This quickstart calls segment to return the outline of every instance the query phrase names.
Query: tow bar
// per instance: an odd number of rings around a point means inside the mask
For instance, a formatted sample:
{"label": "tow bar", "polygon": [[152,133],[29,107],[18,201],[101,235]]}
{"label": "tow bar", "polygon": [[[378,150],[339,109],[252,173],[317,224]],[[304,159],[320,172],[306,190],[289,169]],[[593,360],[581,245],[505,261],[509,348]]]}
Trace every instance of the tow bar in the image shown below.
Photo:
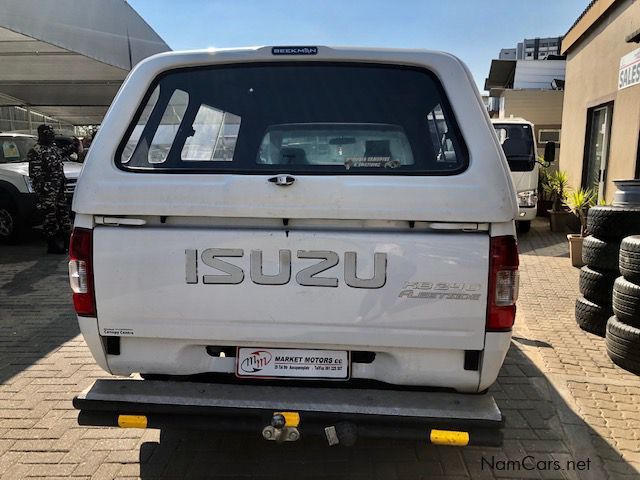
{"label": "tow bar", "polygon": [[352,446],[360,437],[417,440],[433,444],[457,446],[474,445],[501,446],[503,418],[492,395],[470,395],[451,393],[361,389],[296,387],[197,383],[193,382],[122,379],[97,381],[73,400],[74,407],[80,411],[78,421],[80,425],[107,426],[118,426],[122,428],[159,428],[204,429],[222,432],[238,431],[253,434],[261,432],[263,439],[280,443],[300,441],[303,437],[318,436],[325,438],[329,445]]}
{"label": "tow bar", "polygon": [[271,424],[263,428],[262,433],[264,439],[280,443],[286,441],[296,441],[300,439],[300,434],[297,428],[299,424],[300,415],[296,412],[279,412],[272,415]]}

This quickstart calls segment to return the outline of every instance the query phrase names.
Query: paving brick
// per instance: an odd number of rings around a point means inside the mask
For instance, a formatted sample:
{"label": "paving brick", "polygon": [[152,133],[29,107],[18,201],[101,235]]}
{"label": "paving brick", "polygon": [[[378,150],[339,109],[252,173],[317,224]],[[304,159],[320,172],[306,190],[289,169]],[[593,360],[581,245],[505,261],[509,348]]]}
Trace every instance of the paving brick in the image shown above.
{"label": "paving brick", "polygon": [[7,473],[12,470],[15,464],[21,459],[24,454],[20,452],[6,451],[0,457],[0,475],[3,479]]}
{"label": "paving brick", "polygon": [[56,451],[65,450],[54,440],[18,440],[12,445],[11,450],[14,451]]}
{"label": "paving brick", "polygon": [[133,477],[138,477],[140,474],[140,465],[136,463],[128,463],[121,466],[118,472],[118,475]]}
{"label": "paving brick", "polygon": [[44,478],[59,476],[60,477],[70,476],[74,470],[75,465],[65,464],[42,464],[38,465],[31,465],[31,469],[28,476],[32,476]]}
{"label": "paving brick", "polygon": [[97,471],[103,464],[108,455],[108,452],[101,452],[95,451],[82,459],[84,460],[77,464],[71,464],[74,468],[72,469],[74,476],[82,475],[86,475],[90,476],[94,475]]}
{"label": "paving brick", "polygon": [[617,444],[620,449],[626,451],[636,452],[640,452],[640,442],[637,438],[629,439],[625,438],[621,438],[617,440]]}
{"label": "paving brick", "polygon": [[95,473],[91,476],[92,480],[111,480],[116,477],[119,472],[122,466],[118,464],[105,464],[99,466]]}
{"label": "paving brick", "polygon": [[65,454],[61,452],[27,452],[20,458],[20,462],[24,464],[58,464]]}
{"label": "paving brick", "polygon": [[138,449],[132,450],[126,450],[110,451],[107,457],[106,461],[110,463],[138,463],[140,459]]}
{"label": "paving brick", "polygon": [[503,432],[504,439],[509,441],[527,439],[538,439],[539,437],[537,431],[529,428],[517,429],[513,429],[505,428]]}
{"label": "paving brick", "polygon": [[65,455],[61,460],[61,463],[69,463],[78,464],[83,462],[87,460],[88,456],[93,455],[93,447],[97,441],[93,439],[86,440],[82,439],[75,443],[73,446]]}
{"label": "paving brick", "polygon": [[[34,465],[22,464],[13,464],[8,470],[6,470],[2,476],[3,480],[14,480],[22,479],[26,478],[30,476],[32,471],[35,467]],[[44,474],[40,478],[47,478]]]}
{"label": "paving brick", "polygon": [[97,441],[94,447],[95,451],[105,450],[109,451],[118,450],[131,450],[135,448],[136,444],[135,440],[131,439],[101,439]]}
{"label": "paving brick", "polygon": [[[443,447],[438,449],[441,467],[447,475],[467,475],[468,473],[463,457],[459,449]],[[436,474],[435,470],[434,472],[429,472]]]}

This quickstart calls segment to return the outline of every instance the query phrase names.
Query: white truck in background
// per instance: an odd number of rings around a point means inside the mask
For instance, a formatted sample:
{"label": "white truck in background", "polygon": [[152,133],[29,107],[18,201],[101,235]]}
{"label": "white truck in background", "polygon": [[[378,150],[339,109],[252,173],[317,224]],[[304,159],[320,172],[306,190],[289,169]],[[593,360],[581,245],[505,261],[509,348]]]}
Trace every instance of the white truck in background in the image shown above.
{"label": "white truck in background", "polygon": [[[491,120],[503,149],[510,169],[512,178],[517,192],[518,206],[517,228],[519,233],[525,233],[529,231],[532,220],[536,217],[537,211],[539,175],[540,168],[544,167],[538,160],[537,146],[536,142],[534,124],[522,118],[514,117]],[[555,143],[548,141],[545,146],[544,163],[547,166],[555,160]]]}
{"label": "white truck in background", "polygon": [[361,49],[306,46],[167,53],[154,56],[136,66],[117,95],[87,156],[74,199],[75,223],[70,252],[70,279],[81,331],[98,365],[119,377],[139,373],[143,379],[100,380],[74,399],[81,424],[163,428],[175,425],[217,429],[261,429],[265,439],[293,441],[304,435],[322,434],[330,444],[352,444],[357,436],[400,436],[458,445],[499,443],[502,417],[492,396],[483,393],[494,383],[510,344],[518,287],[518,257],[514,223],[518,208],[508,165],[469,71],[460,60],[448,54],[421,50]]}

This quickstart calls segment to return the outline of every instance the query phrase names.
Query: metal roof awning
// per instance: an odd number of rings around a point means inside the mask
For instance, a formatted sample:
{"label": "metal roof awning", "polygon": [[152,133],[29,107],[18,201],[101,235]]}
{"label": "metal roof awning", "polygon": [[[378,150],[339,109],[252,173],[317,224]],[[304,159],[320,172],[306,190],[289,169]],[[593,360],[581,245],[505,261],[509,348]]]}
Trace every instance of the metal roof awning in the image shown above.
{"label": "metal roof awning", "polygon": [[168,46],[124,0],[82,0],[81,9],[75,0],[4,0],[0,20],[0,106],[26,106],[64,122],[76,125],[100,123],[119,87],[133,65],[150,55],[170,50]]}
{"label": "metal roof awning", "polygon": [[491,63],[489,74],[485,81],[484,89],[490,92],[495,89],[501,90],[507,88],[512,88],[516,67],[516,60],[498,60],[494,59]]}

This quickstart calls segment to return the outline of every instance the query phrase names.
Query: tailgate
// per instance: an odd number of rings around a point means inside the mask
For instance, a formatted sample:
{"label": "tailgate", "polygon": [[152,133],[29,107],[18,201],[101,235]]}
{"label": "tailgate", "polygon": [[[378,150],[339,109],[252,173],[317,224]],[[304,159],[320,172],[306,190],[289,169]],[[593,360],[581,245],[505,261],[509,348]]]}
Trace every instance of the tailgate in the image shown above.
{"label": "tailgate", "polygon": [[480,350],[484,347],[487,295],[489,237],[487,232],[422,232],[257,229],[241,228],[181,227],[168,225],[147,227],[97,226],[94,233],[94,273],[99,328],[102,335],[182,339],[233,345],[344,346],[349,348],[361,346],[436,348]]}

